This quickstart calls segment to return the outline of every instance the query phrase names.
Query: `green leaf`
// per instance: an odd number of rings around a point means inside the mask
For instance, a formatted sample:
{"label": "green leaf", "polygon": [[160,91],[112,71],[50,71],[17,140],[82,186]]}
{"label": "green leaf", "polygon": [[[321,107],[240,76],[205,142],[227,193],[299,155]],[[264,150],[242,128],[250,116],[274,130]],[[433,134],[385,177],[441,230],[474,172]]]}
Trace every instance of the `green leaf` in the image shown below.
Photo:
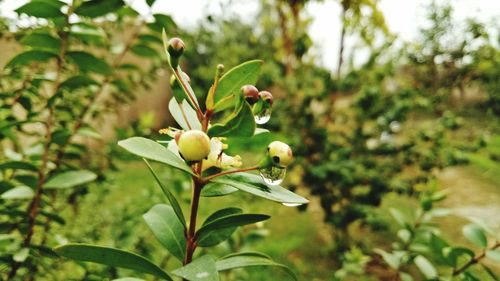
{"label": "green leaf", "polygon": [[221,217],[216,218],[208,223],[202,226],[196,233],[197,240],[201,241],[205,240],[212,242],[213,236],[214,231],[219,231],[226,228],[233,227],[241,226],[258,222],[266,220],[271,217],[267,215],[257,214],[228,214],[228,215]]}
{"label": "green leaf", "polygon": [[88,52],[80,51],[73,51],[71,52],[67,52],[67,56],[77,65],[81,72],[92,72],[105,75],[109,75],[112,73],[112,69],[110,65],[105,61],[96,57]]}
{"label": "green leaf", "polygon": [[146,280],[132,277],[124,277],[122,278],[114,279],[111,281],[144,281]]}
{"label": "green leaf", "polygon": [[482,248],[486,248],[487,246],[487,238],[482,228],[475,224],[469,224],[465,226],[464,226],[462,230],[464,236],[468,241],[477,246]]}
{"label": "green leaf", "polygon": [[22,263],[23,262],[28,258],[29,254],[29,248],[23,248],[13,255],[13,259],[14,261]]}
{"label": "green leaf", "polygon": [[164,204],[157,204],[151,208],[148,212],[143,215],[145,221],[157,239],[171,254],[181,261],[183,261],[185,256],[186,243],[184,235],[184,227],[177,217],[172,207]]}
{"label": "green leaf", "polygon": [[[261,68],[263,61],[259,60],[253,60],[241,64],[233,68],[223,75],[219,81],[214,97],[215,111],[220,111],[229,107],[237,102],[238,98],[239,92],[242,86],[250,84],[251,85],[255,85],[259,76]],[[227,101],[222,104],[218,103],[223,99]],[[227,98],[232,95],[236,98],[227,99]]]}
{"label": "green leaf", "polygon": [[67,79],[63,82],[61,83],[60,87],[63,88],[71,90],[75,90],[81,88],[87,87],[93,85],[98,85],[98,82],[91,78],[87,76],[83,75],[76,75]]}
{"label": "green leaf", "polygon": [[487,250],[485,254],[486,254],[486,257],[494,261],[499,262],[500,262],[500,249],[495,249],[493,250]]}
{"label": "green leaf", "polygon": [[49,2],[41,1],[32,1],[20,7],[15,10],[18,14],[25,14],[29,16],[37,17],[42,18],[51,18],[60,17],[64,16],[57,4],[53,4]]}
{"label": "green leaf", "polygon": [[420,255],[418,255],[414,260],[414,262],[417,267],[427,279],[433,279],[437,277],[437,272],[435,268],[430,262],[429,260],[424,257]]}
{"label": "green leaf", "polygon": [[396,254],[390,253],[387,252],[381,249],[374,249],[374,252],[380,255],[383,259],[390,267],[394,269],[398,269],[400,267],[401,263],[401,256]]}
{"label": "green leaf", "polygon": [[280,186],[267,186],[263,181],[260,176],[249,173],[237,173],[218,177],[212,180],[212,182],[228,185],[260,197],[277,202],[293,204],[305,204],[309,202],[308,200]]}
{"label": "green leaf", "polygon": [[442,249],[442,255],[443,255],[445,259],[447,264],[453,267],[456,267],[461,257],[465,255],[469,258],[473,258],[475,253],[471,250],[467,248],[463,247],[447,247]]}
{"label": "green leaf", "polygon": [[61,45],[60,40],[48,34],[42,33],[32,33],[23,37],[20,41],[23,44],[31,47],[35,49],[47,50],[51,51],[55,53],[58,53]]}
{"label": "green leaf", "polygon": [[192,281],[218,281],[219,277],[217,269],[216,270],[215,259],[210,255],[205,255],[194,260],[190,263],[182,267],[172,271],[172,273],[187,280]]}
{"label": "green leaf", "polygon": [[116,11],[126,5],[122,0],[90,0],[85,2],[76,8],[75,13],[79,15],[94,18],[106,15],[109,13]]}
{"label": "green leaf", "polygon": [[292,270],[286,266],[272,261],[269,257],[265,255],[260,253],[250,252],[240,252],[242,253],[237,253],[226,256],[216,261],[216,267],[218,271],[224,271],[233,269],[238,268],[246,267],[265,266],[271,266],[283,268],[294,280],[298,280]]}
{"label": "green leaf", "polygon": [[210,182],[203,188],[201,192],[201,196],[206,197],[214,197],[227,195],[235,192],[239,190],[229,185],[221,184],[213,182]]}
{"label": "green leaf", "polygon": [[[225,228],[213,230],[205,235],[204,237],[197,240],[197,245],[204,247],[209,247],[214,246],[230,238],[232,234],[233,234],[237,227],[228,227]],[[207,218],[203,224],[204,226],[218,219],[229,215],[238,214],[242,213],[242,209],[230,207],[230,208],[221,209],[215,212]]]}
{"label": "green leaf", "polygon": [[208,135],[212,137],[214,136],[221,137],[249,137],[253,136],[255,131],[256,125],[254,117],[251,109],[249,104],[243,101],[240,108],[237,112],[236,115],[225,124],[216,124],[211,127],[208,131]]}
{"label": "green leaf", "polygon": [[9,169],[19,170],[38,171],[38,170],[37,166],[36,166],[31,163],[23,161],[8,161],[0,164],[0,170]]}
{"label": "green leaf", "polygon": [[73,37],[84,42],[100,42],[104,40],[107,36],[105,31],[101,27],[97,26],[88,23],[82,22],[73,24],[70,28],[70,32],[69,33],[70,37]]}
{"label": "green leaf", "polygon": [[23,52],[17,55],[6,64],[6,68],[12,68],[14,67],[26,65],[33,62],[45,62],[58,56],[55,53],[46,51],[38,50],[31,50],[29,51]]}
{"label": "green leaf", "polygon": [[391,208],[389,209],[390,213],[399,225],[405,227],[409,224],[409,219],[404,213],[399,210],[394,208]]}
{"label": "green leaf", "polygon": [[97,177],[96,173],[86,170],[79,170],[75,171],[71,171],[58,174],[51,178],[45,183],[44,188],[47,189],[61,189],[68,188],[80,185],[94,181]]}
{"label": "green leaf", "polygon": [[79,136],[82,136],[97,139],[102,139],[102,136],[96,131],[93,128],[89,127],[80,127],[75,134]]}
{"label": "green leaf", "polygon": [[149,163],[146,159],[143,159],[145,162],[148,168],[152,174],[158,184],[167,198],[175,213],[179,220],[186,229],[186,222],[181,208],[178,202],[175,197],[161,182],[159,178]]}
{"label": "green leaf", "polygon": [[5,199],[29,199],[33,198],[34,194],[34,192],[30,187],[26,186],[17,186],[1,194],[0,198]]}
{"label": "green leaf", "polygon": [[[197,116],[196,112],[189,104],[186,100],[182,100],[181,107],[175,98],[171,98],[169,104],[169,110],[172,115],[174,119],[179,125],[182,129],[187,130],[191,130],[187,123],[186,118],[192,130],[193,129],[201,130],[202,126]],[[182,106],[182,111],[181,109]]]}
{"label": "green leaf", "polygon": [[154,49],[144,44],[137,44],[131,47],[131,51],[138,56],[143,57],[149,58],[153,57],[157,57],[159,56],[158,52]]}
{"label": "green leaf", "polygon": [[58,255],[80,261],[92,262],[106,265],[114,267],[118,267],[125,268],[144,273],[150,274],[157,277],[172,281],[172,278],[167,273],[147,259],[136,254],[126,251],[108,247],[97,246],[85,244],[68,244],[54,248],[54,250]]}
{"label": "green leaf", "polygon": [[144,138],[140,137],[133,137],[118,142],[118,145],[131,153],[146,159],[157,161],[192,174],[194,174],[191,168],[179,157],[174,154],[165,147],[158,143],[149,139]]}
{"label": "green leaf", "polygon": [[157,0],[146,0],[146,3],[149,4],[147,5],[151,7],[156,1]]}

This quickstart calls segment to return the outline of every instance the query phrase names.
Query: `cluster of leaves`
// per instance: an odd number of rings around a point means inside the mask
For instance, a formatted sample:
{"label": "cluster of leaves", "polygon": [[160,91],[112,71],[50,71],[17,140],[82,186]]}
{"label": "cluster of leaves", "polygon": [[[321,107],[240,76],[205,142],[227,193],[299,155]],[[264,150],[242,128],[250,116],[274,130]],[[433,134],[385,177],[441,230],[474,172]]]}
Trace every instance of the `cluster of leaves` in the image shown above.
{"label": "cluster of leaves", "polygon": [[[196,141],[183,143],[184,134],[200,136],[207,135],[216,143],[226,139],[251,138],[263,130],[257,130],[253,113],[240,91],[243,86],[256,83],[262,61],[250,61],[237,66],[222,75],[223,67],[218,65],[214,82],[207,94],[206,102],[201,106],[189,82],[189,78],[179,65],[179,59],[184,49],[183,41],[175,37],[168,43],[164,35],[165,51],[173,77],[173,96],[169,104],[170,112],[183,130],[170,128],[166,130],[174,138],[160,143],[146,138],[134,137],[118,142],[119,146],[131,153],[143,158],[157,183],[161,188],[169,204],[157,204],[142,216],[154,235],[172,257],[181,262],[183,266],[169,272],[145,258],[136,254],[115,248],[81,244],[65,244],[54,249],[58,255],[76,260],[99,263],[115,267],[125,268],[152,275],[165,280],[172,280],[171,274],[187,280],[219,280],[219,272],[241,267],[258,266],[276,266],[284,268],[293,277],[296,276],[285,266],[272,261],[268,255],[255,252],[237,252],[218,258],[210,254],[195,255],[195,250],[199,247],[205,248],[214,246],[229,239],[239,226],[251,224],[268,219],[269,216],[262,214],[245,214],[242,209],[235,207],[223,208],[212,213],[198,229],[196,223],[200,197],[211,197],[228,195],[238,191],[246,192],[278,203],[298,205],[308,203],[306,199],[278,185],[267,185],[261,177],[247,171],[258,170],[259,166],[240,169],[234,169],[238,165],[224,163],[231,158],[215,145],[211,147],[208,156],[190,160],[185,160],[186,153],[205,150],[203,146]],[[191,211],[187,221],[178,201],[166,183],[160,179],[149,164],[148,159],[170,166],[191,177],[192,187]],[[213,166],[203,170],[204,165]]]}
{"label": "cluster of leaves", "polygon": [[[157,14],[147,21],[122,1],[71,1],[67,3],[55,0],[41,1],[33,0],[17,8],[18,22],[29,21],[31,26],[8,33],[23,47],[7,64],[0,74],[0,132],[1,150],[0,161],[0,273],[11,279],[21,274],[32,277],[51,260],[39,257],[53,254],[49,246],[58,243],[50,231],[51,223],[64,224],[66,219],[59,215],[66,201],[75,205],[75,196],[83,192],[88,184],[98,178],[98,173],[92,171],[103,167],[93,167],[89,152],[91,147],[82,143],[82,139],[94,139],[98,141],[101,137],[93,127],[107,116],[134,99],[134,93],[138,88],[147,87],[156,78],[156,71],[162,64],[161,39],[161,30],[166,29],[172,32],[176,29],[175,23],[167,15]],[[130,54],[148,62],[142,66],[131,63],[124,57]]]}
{"label": "cluster of leaves", "polygon": [[[436,183],[431,183],[426,191],[421,193],[419,199],[419,207],[408,214],[408,210],[390,209],[392,215],[400,228],[397,232],[398,241],[392,244],[392,248],[389,252],[382,249],[375,249],[374,252],[381,256],[385,263],[390,267],[394,274],[393,278],[405,281],[415,280],[408,272],[414,267],[418,269],[426,280],[485,280],[486,276],[494,280],[498,280],[497,274],[483,262],[488,259],[494,262],[500,261],[500,246],[498,232],[499,230],[492,227],[480,220],[471,218],[473,222],[464,226],[462,232],[465,239],[475,247],[452,245],[445,240],[438,226],[433,220],[437,217],[441,217],[450,214],[450,210],[441,208],[435,208],[436,203],[446,198],[447,190],[436,191]],[[364,273],[365,264],[358,262],[353,266],[345,268],[337,273],[347,272],[352,275],[359,275]]]}

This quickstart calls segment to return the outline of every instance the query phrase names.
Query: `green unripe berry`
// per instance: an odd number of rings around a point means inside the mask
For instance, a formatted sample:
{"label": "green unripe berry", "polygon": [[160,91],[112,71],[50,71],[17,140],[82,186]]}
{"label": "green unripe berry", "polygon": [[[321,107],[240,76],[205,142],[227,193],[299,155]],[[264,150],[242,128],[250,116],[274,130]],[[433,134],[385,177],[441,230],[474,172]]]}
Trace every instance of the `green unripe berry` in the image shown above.
{"label": "green unripe berry", "polygon": [[246,85],[241,88],[241,91],[246,101],[251,105],[255,104],[258,101],[259,97],[259,92],[257,88],[255,86],[251,85]]}
{"label": "green unripe berry", "polygon": [[272,106],[273,102],[273,96],[270,92],[266,91],[261,91],[260,93],[259,91],[259,96],[263,101],[267,103],[271,106]]}
{"label": "green unripe berry", "polygon": [[185,48],[185,44],[184,43],[180,38],[175,37],[171,39],[170,38],[168,45],[167,50],[171,57],[175,58],[179,58],[183,53]]}
{"label": "green unripe berry", "polygon": [[176,140],[178,147],[179,152],[183,158],[187,161],[198,161],[202,160],[206,158],[210,152],[210,140],[208,136],[203,132],[199,130],[188,130],[190,131],[183,132]]}
{"label": "green unripe berry", "polygon": [[286,167],[287,166],[292,162],[293,154],[291,149],[286,143],[279,141],[272,141],[274,142],[270,143],[267,149],[268,150],[268,154],[274,165],[282,167]]}

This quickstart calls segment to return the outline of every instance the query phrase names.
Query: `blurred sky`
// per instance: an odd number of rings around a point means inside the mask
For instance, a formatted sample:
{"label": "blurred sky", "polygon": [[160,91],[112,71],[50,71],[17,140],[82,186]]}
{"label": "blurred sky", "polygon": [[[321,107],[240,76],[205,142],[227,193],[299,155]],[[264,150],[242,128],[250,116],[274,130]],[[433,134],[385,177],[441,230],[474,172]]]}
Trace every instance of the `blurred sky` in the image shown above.
{"label": "blurred sky", "polygon": [[[176,22],[181,26],[188,29],[193,28],[207,15],[229,15],[234,14],[241,15],[245,13],[245,18],[253,19],[258,10],[260,1],[236,0],[184,0],[180,1],[164,0],[157,0],[153,7],[155,12],[162,12],[172,15]],[[321,64],[334,71],[337,62],[338,44],[340,33],[340,9],[337,1],[331,0],[322,1],[312,1],[306,7],[306,13],[314,19],[310,27],[310,34],[317,47],[316,52],[321,58]],[[425,5],[433,0],[380,0],[380,4],[390,30],[404,40],[410,40],[416,37],[418,28],[425,24]],[[455,19],[460,20],[470,17],[476,18],[483,22],[492,23],[500,17],[500,0],[435,0],[439,3],[451,3],[454,8]],[[23,0],[4,0],[0,5],[0,13],[12,17],[16,15],[12,11],[27,1]],[[140,11],[146,11],[147,7],[144,0],[124,0]]]}

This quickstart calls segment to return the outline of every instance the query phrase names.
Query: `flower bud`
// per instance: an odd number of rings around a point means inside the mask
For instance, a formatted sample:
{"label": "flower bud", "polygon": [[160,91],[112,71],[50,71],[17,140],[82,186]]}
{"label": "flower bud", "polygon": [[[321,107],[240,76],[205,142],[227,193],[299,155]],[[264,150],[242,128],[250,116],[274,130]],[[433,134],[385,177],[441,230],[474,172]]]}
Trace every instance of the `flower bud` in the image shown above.
{"label": "flower bud", "polygon": [[241,91],[246,101],[251,105],[255,104],[258,101],[259,97],[259,92],[257,88],[255,86],[251,85],[246,85],[241,88]]}
{"label": "flower bud", "polygon": [[258,93],[260,94],[259,95],[262,100],[266,102],[271,106],[272,106],[273,102],[273,96],[270,92],[266,91],[262,91]]}
{"label": "flower bud", "polygon": [[199,130],[190,130],[181,134],[180,136],[176,136],[176,140],[178,147],[179,152],[182,157],[187,161],[199,161],[206,158],[210,152],[210,140],[208,136],[203,132]]}
{"label": "flower bud", "polygon": [[267,148],[269,156],[272,161],[274,165],[281,167],[285,167],[289,165],[292,161],[292,151],[290,147],[285,143],[280,141],[273,141],[273,142],[269,144],[268,148]]}
{"label": "flower bud", "polygon": [[167,50],[171,57],[175,58],[179,58],[183,53],[185,48],[185,44],[184,43],[180,38],[175,37],[171,39],[170,38],[168,45]]}

